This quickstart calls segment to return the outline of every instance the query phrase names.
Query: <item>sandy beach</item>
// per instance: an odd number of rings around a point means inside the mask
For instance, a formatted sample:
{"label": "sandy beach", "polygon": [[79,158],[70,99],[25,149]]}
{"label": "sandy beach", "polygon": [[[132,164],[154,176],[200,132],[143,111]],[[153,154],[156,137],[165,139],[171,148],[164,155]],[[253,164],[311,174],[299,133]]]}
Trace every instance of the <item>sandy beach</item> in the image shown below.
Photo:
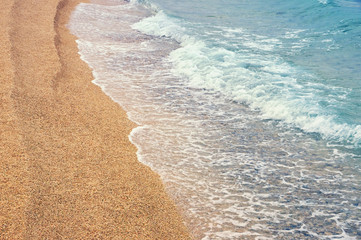
{"label": "sandy beach", "polygon": [[191,239],[175,206],[166,193],[159,177],[147,167],[139,163],[136,156],[136,148],[129,142],[128,135],[136,125],[129,121],[124,111],[91,82],[93,78],[91,70],[79,57],[75,37],[70,34],[66,26],[70,13],[81,0],[2,0],[0,9],[0,137],[0,239]]}

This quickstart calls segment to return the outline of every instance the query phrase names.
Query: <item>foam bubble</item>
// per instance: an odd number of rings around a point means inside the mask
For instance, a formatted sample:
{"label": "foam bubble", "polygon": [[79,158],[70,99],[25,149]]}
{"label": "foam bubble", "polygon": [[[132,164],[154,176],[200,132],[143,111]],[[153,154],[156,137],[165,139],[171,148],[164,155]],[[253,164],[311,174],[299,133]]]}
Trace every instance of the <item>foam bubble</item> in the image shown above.
{"label": "foam bubble", "polygon": [[[190,227],[195,227],[198,239],[230,239],[249,238],[262,239],[327,238],[328,233],[336,238],[353,236],[360,225],[359,186],[360,179],[351,166],[341,164],[345,157],[335,158],[336,154],[329,149],[322,140],[318,141],[299,131],[286,128],[274,121],[266,121],[262,118],[279,118],[292,123],[298,116],[301,123],[318,118],[313,129],[327,121],[334,122],[319,114],[319,105],[307,105],[307,101],[315,97],[314,91],[325,91],[322,85],[304,85],[293,77],[297,70],[280,59],[248,52],[243,55],[230,49],[224,45],[212,46],[204,39],[199,39],[186,33],[187,28],[177,28],[180,46],[169,38],[174,35],[172,28],[147,26],[152,32],[161,31],[158,37],[151,37],[129,27],[148,14],[134,5],[123,7],[117,6],[79,5],[71,21],[71,29],[79,38],[78,45],[83,58],[92,66],[96,83],[128,112],[129,117],[141,126],[132,131],[129,138],[138,148],[138,158],[161,175],[167,189],[183,211]],[[255,109],[262,110],[263,117],[238,102],[245,102]],[[162,13],[159,18],[147,19],[156,22],[170,18]],[[236,30],[234,36],[241,37]]]}
{"label": "foam bubble", "polygon": [[[337,113],[331,108],[326,109],[321,106],[321,102],[331,102],[343,95],[347,94],[350,90],[340,88],[334,89],[322,84],[304,84],[315,77],[293,67],[279,57],[270,56],[264,53],[272,50],[275,46],[280,44],[280,40],[256,35],[249,39],[243,39],[242,45],[255,49],[264,51],[261,56],[254,52],[248,54],[242,53],[238,54],[223,47],[212,46],[197,37],[188,35],[180,22],[170,18],[161,11],[154,16],[143,20],[133,25],[133,28],[140,30],[148,34],[171,37],[180,42],[182,47],[172,52],[170,58],[174,65],[173,72],[179,76],[188,78],[191,86],[205,89],[220,91],[234,100],[249,104],[254,110],[260,110],[265,118],[281,120],[292,126],[298,127],[307,132],[319,134],[326,139],[349,143],[357,146],[360,142],[360,125],[337,122],[336,117]],[[226,29],[228,33],[244,33],[244,30],[235,29],[234,31]],[[290,36],[294,37],[303,30],[293,31]],[[328,93],[331,89],[334,93]]]}

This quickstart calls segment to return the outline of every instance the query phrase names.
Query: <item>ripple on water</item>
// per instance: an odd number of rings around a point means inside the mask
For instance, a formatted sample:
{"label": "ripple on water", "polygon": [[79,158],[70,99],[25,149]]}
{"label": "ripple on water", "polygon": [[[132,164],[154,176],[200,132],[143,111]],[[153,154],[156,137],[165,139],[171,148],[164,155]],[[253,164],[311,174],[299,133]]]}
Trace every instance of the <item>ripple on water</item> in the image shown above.
{"label": "ripple on water", "polygon": [[361,238],[360,176],[350,166],[343,164],[345,158],[339,158],[322,142],[302,133],[298,130],[286,128],[277,122],[261,119],[257,112],[251,110],[245,106],[229,100],[220,93],[189,87],[185,79],[174,76],[171,71],[172,66],[167,57],[171,51],[179,47],[178,43],[167,38],[157,38],[146,35],[132,29],[130,25],[151,14],[140,6],[128,4],[117,4],[113,1],[111,5],[88,4],[80,4],[75,11],[70,22],[70,29],[79,38],[78,43],[82,58],[93,68],[96,83],[128,112],[129,117],[140,125],[131,134],[130,139],[138,148],[139,159],[160,174],[169,192],[182,210],[190,228],[197,238],[210,239],[320,239]]}

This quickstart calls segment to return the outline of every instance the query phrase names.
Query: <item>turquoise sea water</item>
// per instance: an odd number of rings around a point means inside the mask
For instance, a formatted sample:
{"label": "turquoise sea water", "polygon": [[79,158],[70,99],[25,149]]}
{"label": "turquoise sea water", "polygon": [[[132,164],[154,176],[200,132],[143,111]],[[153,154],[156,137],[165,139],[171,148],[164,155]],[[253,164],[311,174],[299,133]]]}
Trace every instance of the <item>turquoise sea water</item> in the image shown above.
{"label": "turquoise sea water", "polygon": [[[174,53],[172,59],[179,74],[185,75],[193,85],[223,92],[228,97],[261,112],[265,118],[280,120],[310,133],[318,133],[323,139],[359,147],[361,139],[361,62],[361,3],[357,1],[319,1],[315,0],[297,1],[198,1],[168,1],[154,0],[160,10],[157,15],[134,25],[145,33],[174,38],[182,44],[183,48]],[[187,60],[190,66],[176,65]],[[197,70],[191,67],[197,65]]]}
{"label": "turquoise sea water", "polygon": [[175,199],[196,239],[361,239],[361,5],[360,1],[333,0],[275,1],[256,0],[198,1],[149,0],[145,1],[99,0],[89,4],[80,4],[74,12],[68,28],[78,37],[79,50],[83,59],[92,67],[96,84],[125,109],[131,119],[139,124],[129,137],[139,150],[139,159],[160,174],[170,195]]}

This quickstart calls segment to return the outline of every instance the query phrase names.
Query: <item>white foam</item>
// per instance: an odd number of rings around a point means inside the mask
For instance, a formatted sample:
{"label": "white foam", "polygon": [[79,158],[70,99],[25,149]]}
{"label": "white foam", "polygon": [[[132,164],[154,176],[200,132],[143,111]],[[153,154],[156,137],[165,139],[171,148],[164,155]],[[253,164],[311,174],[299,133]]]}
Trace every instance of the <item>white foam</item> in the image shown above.
{"label": "white foam", "polygon": [[[281,120],[287,123],[300,128],[307,132],[315,132],[327,139],[348,142],[355,145],[361,144],[361,126],[336,122],[334,114],[319,106],[319,101],[332,101],[332,96],[327,95],[328,99],[323,99],[322,93],[328,91],[328,87],[321,84],[308,85],[300,84],[296,78],[308,77],[279,58],[272,58],[266,55],[258,55],[252,54],[248,57],[244,55],[240,55],[220,47],[210,47],[202,41],[188,35],[180,22],[170,18],[162,12],[133,25],[133,27],[148,34],[171,37],[182,43],[182,47],[171,53],[170,58],[174,65],[174,73],[179,76],[189,78],[189,82],[192,87],[204,88],[219,91],[240,102],[246,103],[256,110],[260,110],[265,118]],[[281,42],[277,39],[268,39],[262,36],[254,36],[252,41],[245,41],[241,44],[251,48],[266,51],[270,51]],[[243,28],[233,30],[227,29],[228,33],[244,32]],[[296,37],[303,29],[290,33],[290,37]],[[346,89],[340,89],[337,93],[349,91]]]}
{"label": "white foam", "polygon": [[[354,201],[357,197],[353,190],[356,186],[348,187],[352,182],[347,176],[335,177],[341,170],[324,162],[328,152],[322,146],[322,141],[315,142],[301,134],[295,138],[295,132],[281,128],[275,128],[272,122],[261,121],[257,113],[229,100],[246,102],[255,109],[263,109],[263,118],[268,113],[272,117],[281,117],[291,122],[300,116],[290,110],[304,98],[313,98],[314,86],[307,88],[299,83],[292,76],[296,70],[278,59],[248,53],[242,56],[224,47],[209,47],[206,42],[186,34],[181,27],[167,28],[173,23],[157,23],[159,21],[169,21],[163,12],[156,18],[148,18],[148,23],[155,21],[158,26],[144,25],[152,32],[160,31],[159,37],[153,38],[131,29],[129,25],[146,14],[136,8],[108,7],[81,5],[71,31],[77,31],[79,48],[82,58],[92,66],[96,83],[113,99],[126,109],[131,120],[136,121],[139,126],[132,131],[129,138],[138,148],[138,159],[160,174],[168,190],[185,210],[191,226],[196,226],[206,239],[229,239],[246,238],[267,239],[272,236],[272,232],[282,232],[282,222],[294,223],[296,217],[312,216],[312,212],[302,210],[320,208],[324,213],[333,209],[344,209],[348,202],[341,198],[335,203],[315,205],[315,201],[326,201],[329,191],[320,191],[316,198],[311,193],[323,186],[327,189],[342,183],[345,187],[336,193]],[[309,106],[301,111],[311,114],[301,121],[319,117],[317,106]],[[174,36],[178,37],[182,47],[172,52],[169,58],[164,58],[179,45],[170,40]],[[294,99],[292,91],[303,93],[299,99]],[[277,98],[281,88],[286,98]],[[93,21],[86,19],[99,15],[99,20]],[[293,232],[286,229],[285,234],[292,236]],[[220,91],[206,91],[204,88]],[[295,230],[302,229],[296,224]]]}

